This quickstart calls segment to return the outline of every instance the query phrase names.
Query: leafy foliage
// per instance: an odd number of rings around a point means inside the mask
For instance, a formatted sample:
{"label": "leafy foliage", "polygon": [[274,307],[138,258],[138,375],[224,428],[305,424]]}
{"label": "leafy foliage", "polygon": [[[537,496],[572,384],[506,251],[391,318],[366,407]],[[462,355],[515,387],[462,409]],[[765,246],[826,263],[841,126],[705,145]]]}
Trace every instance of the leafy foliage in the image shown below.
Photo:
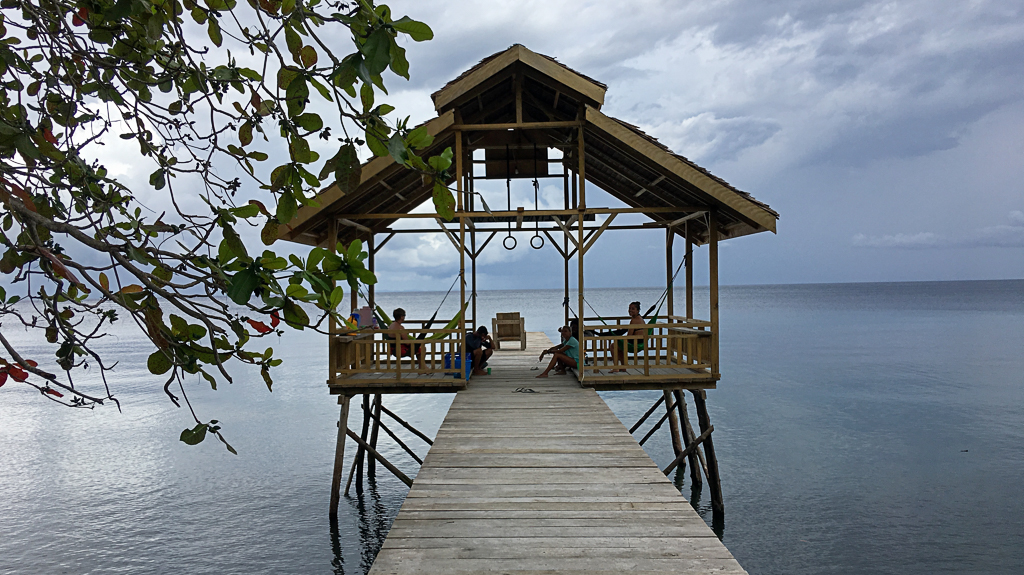
{"label": "leafy foliage", "polygon": [[[33,386],[49,399],[80,408],[115,400],[107,383],[108,363],[94,348],[106,325],[128,315],[156,347],[146,363],[151,373],[165,377],[164,391],[176,405],[188,400],[181,378],[196,373],[216,388],[218,379],[232,381],[227,367],[232,361],[258,366],[269,390],[272,369],[280,365],[271,348],[257,351],[258,340],[289,328],[322,330],[324,319],[337,311],[346,291],[377,280],[365,267],[361,242],[310,250],[305,258],[279,255],[270,247],[301,206],[315,206],[315,192],[332,183],[347,192],[360,183],[359,147],[388,156],[434,180],[437,211],[450,219],[453,200],[445,185],[452,151],[425,160],[415,153],[433,142],[424,128],[409,129],[407,119],[388,122],[392,107],[376,101],[386,70],[408,79],[409,65],[399,35],[423,42],[433,37],[429,26],[406,17],[394,19],[389,8],[369,1],[267,0],[0,0],[0,270],[19,294],[0,293],[0,324],[16,322],[45,333],[61,376],[24,357],[0,332],[7,359],[0,358],[0,387],[11,380]],[[123,159],[135,171],[149,174],[142,185],[114,175],[98,160],[102,147],[119,138],[137,146],[137,156]],[[204,424],[192,413],[197,425],[181,433],[181,441],[196,445],[211,432],[224,442],[215,420]],[[74,375],[90,364],[99,367],[102,389],[97,392],[76,384]],[[245,244],[242,226],[258,226],[264,249]],[[344,56],[332,52],[343,26],[354,50]],[[142,200],[173,205],[172,213],[152,214]],[[29,298],[34,311],[16,305],[23,295]],[[325,146],[335,152],[321,160]]]}

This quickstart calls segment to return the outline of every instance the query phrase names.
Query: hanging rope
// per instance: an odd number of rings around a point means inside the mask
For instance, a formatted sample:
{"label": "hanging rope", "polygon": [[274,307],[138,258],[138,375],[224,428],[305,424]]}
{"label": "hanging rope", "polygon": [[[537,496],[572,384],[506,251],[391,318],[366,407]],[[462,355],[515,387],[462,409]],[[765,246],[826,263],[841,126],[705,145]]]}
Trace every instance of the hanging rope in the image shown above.
{"label": "hanging rope", "polygon": [[[510,191],[511,177],[510,150],[508,145],[506,143],[506,177],[507,199],[507,211],[511,213],[511,189]],[[503,246],[505,249],[510,251],[516,248],[517,244],[517,240],[512,235],[511,228],[512,230],[511,221],[510,219],[507,224],[508,226],[508,235],[503,241]]]}
{"label": "hanging rope", "polygon": [[[538,152],[536,144],[534,144],[534,178],[533,183],[535,195],[535,211],[539,211],[539,181],[538,176],[539,172],[538,167]],[[544,245],[544,240],[539,233],[539,217],[535,215],[535,234],[530,241],[530,246],[535,249],[542,249]],[[535,243],[535,240],[539,240],[539,243]]]}

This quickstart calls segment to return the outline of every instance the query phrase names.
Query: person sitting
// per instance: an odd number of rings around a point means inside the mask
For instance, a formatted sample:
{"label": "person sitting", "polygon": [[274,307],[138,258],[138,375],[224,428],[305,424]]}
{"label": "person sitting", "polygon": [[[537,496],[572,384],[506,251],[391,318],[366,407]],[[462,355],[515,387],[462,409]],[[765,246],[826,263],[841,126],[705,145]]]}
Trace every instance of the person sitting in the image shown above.
{"label": "person sitting", "polygon": [[[646,327],[631,328],[626,331],[626,339],[616,340],[614,346],[612,346],[612,354],[613,364],[620,365],[626,363],[626,353],[634,353],[644,350],[645,338],[640,338],[646,334]],[[640,315],[640,301],[634,301],[629,304],[628,312],[630,317],[630,326],[638,325],[643,327],[645,324],[644,318]],[[624,372],[627,369],[611,369],[609,373]]]}
{"label": "person sitting", "polygon": [[578,342],[570,330],[568,326],[564,326],[559,329],[562,339],[562,343],[556,346],[544,350],[540,355],[539,361],[543,361],[545,355],[549,353],[554,355],[548,366],[543,372],[536,376],[538,378],[546,378],[551,370],[557,367],[555,373],[558,375],[564,375],[567,368],[577,368],[579,359],[579,346]]}
{"label": "person sitting", "polygon": [[[400,343],[400,349],[396,349],[395,343],[390,345],[391,354],[398,358],[405,357],[415,358],[419,360],[419,364],[422,369],[423,363],[423,350],[421,344],[404,343]],[[393,320],[388,329],[395,332],[392,337],[396,340],[408,340],[412,339],[403,324],[406,314],[404,308],[396,308],[393,312]]]}
{"label": "person sitting", "polygon": [[493,354],[493,341],[485,326],[480,326],[476,331],[468,333],[466,337],[467,352],[472,356],[473,375],[487,375],[485,368],[489,357]]}

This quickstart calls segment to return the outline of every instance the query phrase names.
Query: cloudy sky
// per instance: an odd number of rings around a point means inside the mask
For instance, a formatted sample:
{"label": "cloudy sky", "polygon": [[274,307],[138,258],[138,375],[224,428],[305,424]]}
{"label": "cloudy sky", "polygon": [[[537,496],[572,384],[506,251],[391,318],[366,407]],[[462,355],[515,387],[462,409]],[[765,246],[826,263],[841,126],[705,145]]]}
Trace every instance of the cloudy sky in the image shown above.
{"label": "cloudy sky", "polygon": [[[434,115],[429,94],[489,54],[519,42],[609,85],[604,112],[632,123],[782,213],[777,232],[727,241],[722,250],[722,282],[734,284],[1024,278],[1024,2],[732,1],[677,2],[616,0],[491,2],[462,0],[403,0],[389,3],[394,12],[427,21],[435,31],[434,41],[408,45],[413,80],[391,79],[392,97],[401,112],[420,122]],[[605,234],[588,263],[587,281],[590,286],[656,285],[664,279],[663,235],[652,232]],[[455,249],[441,237],[408,237],[391,242],[378,259],[381,279],[389,289],[446,289],[457,268]],[[523,245],[509,253],[495,244],[481,261],[481,288],[561,286],[561,264],[553,249],[533,251]],[[532,189],[519,188],[517,205],[532,204]],[[631,280],[613,272],[629,265]],[[553,202],[561,191],[548,190]]]}

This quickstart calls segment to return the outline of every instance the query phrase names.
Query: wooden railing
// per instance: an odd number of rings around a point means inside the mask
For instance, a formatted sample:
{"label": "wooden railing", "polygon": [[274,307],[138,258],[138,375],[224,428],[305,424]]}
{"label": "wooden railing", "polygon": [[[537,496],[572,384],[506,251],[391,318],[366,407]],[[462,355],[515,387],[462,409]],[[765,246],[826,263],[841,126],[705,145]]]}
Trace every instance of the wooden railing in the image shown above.
{"label": "wooden railing", "polygon": [[[630,325],[628,317],[584,318],[584,328],[587,332],[581,347],[582,351],[592,364],[585,366],[586,370],[599,370],[603,373],[629,369],[635,376],[638,369],[646,377],[656,377],[660,379],[670,379],[675,375],[688,377],[703,372],[708,374],[717,373],[716,359],[713,354],[711,322],[676,316],[667,316],[654,323]],[[612,335],[611,330],[642,329],[639,335]]]}
{"label": "wooden railing", "polygon": [[[381,383],[420,380],[458,379],[449,374],[458,372],[464,377],[465,370],[460,360],[460,368],[453,367],[463,342],[460,329],[416,329],[406,328],[403,333],[397,330],[365,330],[331,337],[331,353],[334,354],[336,370],[329,383],[334,385],[363,384],[372,381]],[[449,366],[445,367],[445,357],[449,357]]]}

